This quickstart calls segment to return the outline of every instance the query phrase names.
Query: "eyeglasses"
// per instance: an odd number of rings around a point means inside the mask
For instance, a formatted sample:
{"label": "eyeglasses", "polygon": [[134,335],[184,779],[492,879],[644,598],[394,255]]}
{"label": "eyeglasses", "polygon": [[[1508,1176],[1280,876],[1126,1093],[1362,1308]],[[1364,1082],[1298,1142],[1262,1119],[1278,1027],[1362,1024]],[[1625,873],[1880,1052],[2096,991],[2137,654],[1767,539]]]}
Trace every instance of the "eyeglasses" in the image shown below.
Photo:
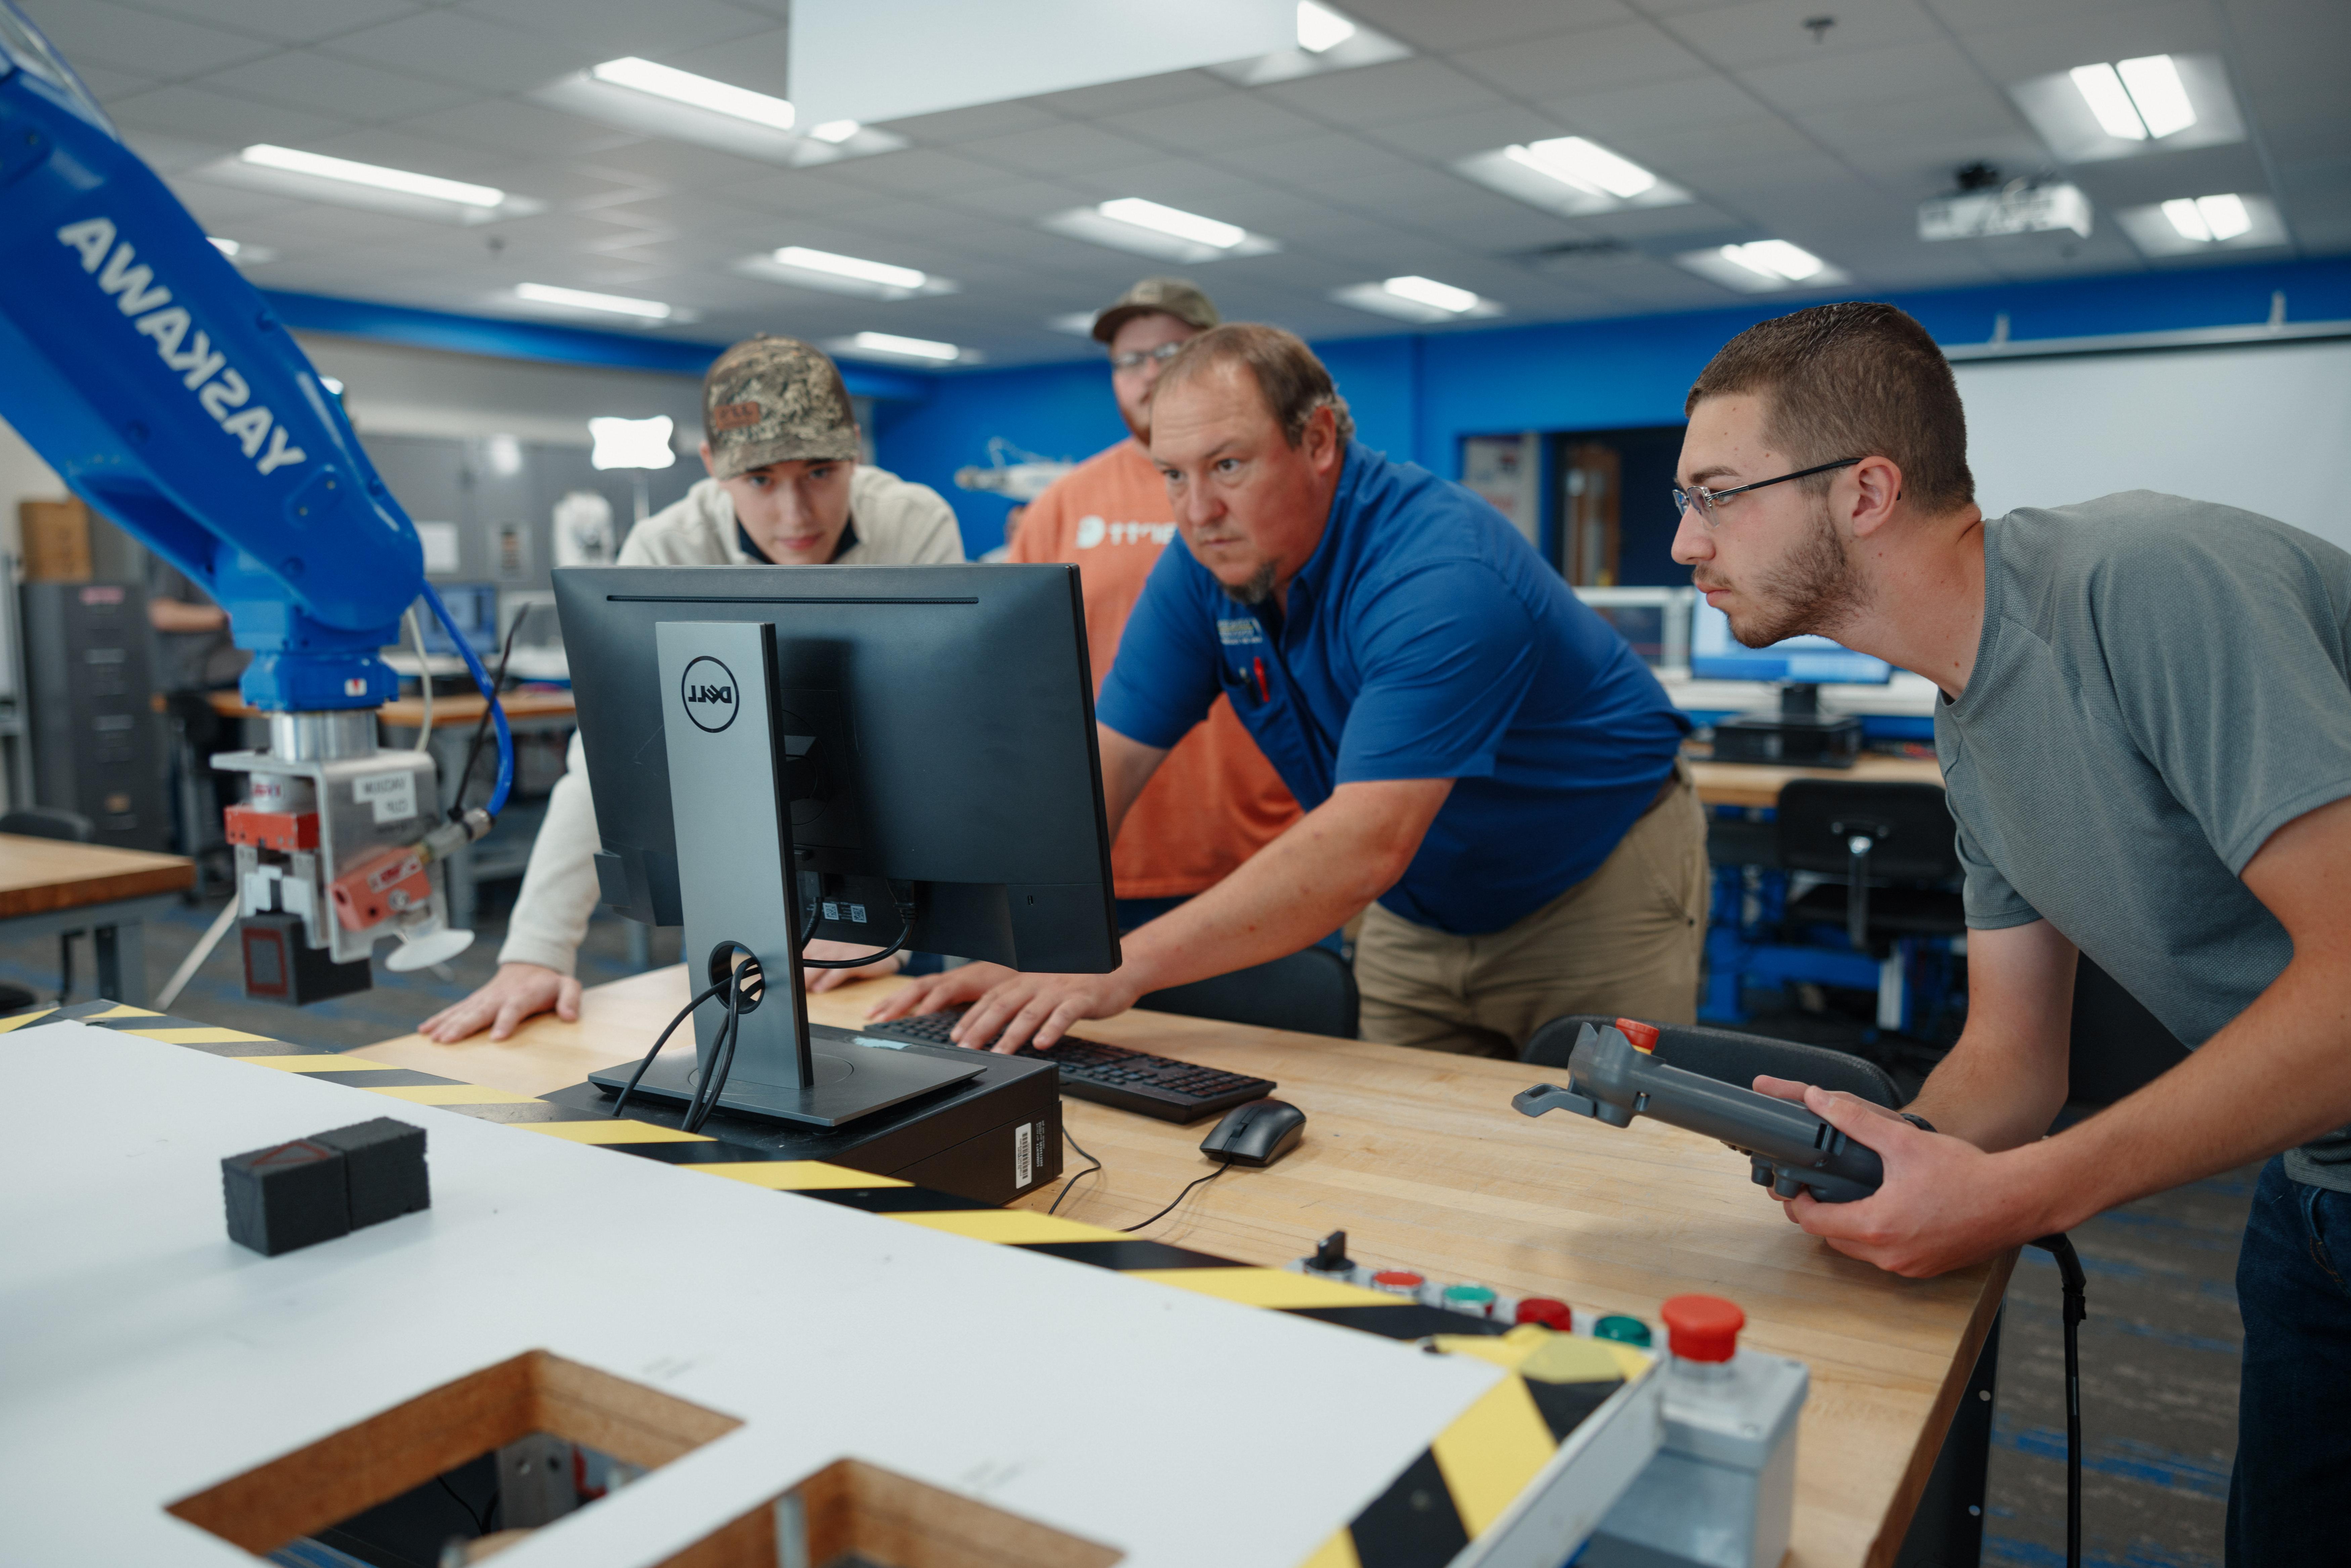
{"label": "eyeglasses", "polygon": [[1163,364],[1176,355],[1184,348],[1186,340],[1166,343],[1149,350],[1133,350],[1113,355],[1110,361],[1114,371],[1126,371],[1139,368],[1147,361],[1158,361]]}
{"label": "eyeglasses", "polygon": [[1720,505],[1732,497],[1758,489],[1856,465],[1865,459],[1857,456],[1824,464],[1726,490],[1715,491],[1699,486],[1686,489],[1676,487],[1672,492],[1678,516],[1686,516],[1694,506],[1698,509],[1702,522],[1710,528],[1719,525]]}

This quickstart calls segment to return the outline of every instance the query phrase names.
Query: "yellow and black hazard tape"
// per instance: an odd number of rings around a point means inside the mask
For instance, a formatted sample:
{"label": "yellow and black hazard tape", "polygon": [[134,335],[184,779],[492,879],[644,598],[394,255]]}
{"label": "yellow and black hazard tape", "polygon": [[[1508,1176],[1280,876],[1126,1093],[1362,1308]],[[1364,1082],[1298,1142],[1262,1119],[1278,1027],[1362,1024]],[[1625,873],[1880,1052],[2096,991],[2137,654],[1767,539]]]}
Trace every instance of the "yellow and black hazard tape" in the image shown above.
{"label": "yellow and black hazard tape", "polygon": [[1301,1568],[1441,1568],[1494,1525],[1582,1423],[1626,1384],[1649,1372],[1650,1357],[1629,1346],[1530,1328],[1503,1333],[1404,1298],[1291,1271],[1249,1265],[1037,1211],[995,1207],[852,1167],[798,1158],[638,1120],[600,1117],[592,1111],[104,1000],[0,1019],[0,1034],[43,1023],[73,1020],[423,1104],[965,1237],[1105,1269],[1228,1301],[1479,1357],[1501,1366],[1508,1375],[1446,1427],[1372,1502],[1326,1542]]}

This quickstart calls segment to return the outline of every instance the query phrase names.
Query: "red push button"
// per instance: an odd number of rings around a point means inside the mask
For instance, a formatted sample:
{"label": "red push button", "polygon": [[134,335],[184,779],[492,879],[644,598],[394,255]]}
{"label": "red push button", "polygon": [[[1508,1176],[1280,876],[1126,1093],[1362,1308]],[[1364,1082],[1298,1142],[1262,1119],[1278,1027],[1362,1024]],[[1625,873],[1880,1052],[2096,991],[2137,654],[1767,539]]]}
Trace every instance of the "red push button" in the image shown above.
{"label": "red push button", "polygon": [[1719,1297],[1692,1293],[1667,1300],[1659,1312],[1668,1330],[1670,1351],[1677,1357],[1690,1361],[1718,1363],[1729,1361],[1736,1352],[1738,1333],[1744,1325],[1744,1313],[1736,1304]]}
{"label": "red push button", "polygon": [[1646,1053],[1654,1051],[1660,1031],[1658,1026],[1624,1018],[1614,1019],[1615,1025],[1634,1048]]}
{"label": "red push button", "polygon": [[1516,1307],[1515,1321],[1519,1323],[1533,1323],[1562,1333],[1571,1332],[1573,1322],[1572,1312],[1566,1303],[1554,1298],[1522,1298]]}
{"label": "red push button", "polygon": [[1371,1281],[1375,1289],[1393,1293],[1409,1295],[1416,1294],[1426,1282],[1423,1275],[1410,1270],[1391,1270],[1375,1272]]}

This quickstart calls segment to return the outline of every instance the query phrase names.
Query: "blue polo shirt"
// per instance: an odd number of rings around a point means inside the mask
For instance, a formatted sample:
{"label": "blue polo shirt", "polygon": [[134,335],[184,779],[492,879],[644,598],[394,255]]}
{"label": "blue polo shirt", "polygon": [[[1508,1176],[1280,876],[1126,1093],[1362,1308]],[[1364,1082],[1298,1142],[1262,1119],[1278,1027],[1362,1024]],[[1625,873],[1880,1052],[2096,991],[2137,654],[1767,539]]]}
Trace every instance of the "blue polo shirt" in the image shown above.
{"label": "blue polo shirt", "polygon": [[1541,907],[1596,870],[1655,798],[1690,726],[1622,638],[1569,589],[1502,515],[1464,488],[1351,443],[1322,539],[1290,587],[1287,605],[1240,606],[1177,539],[1162,553],[1130,618],[1096,706],[1102,724],[1148,747],[1173,747],[1224,693],[1301,806],[1313,810],[1345,782],[1447,778],[1458,781],[1401,881],[1379,901],[1401,918],[1458,935],[1495,933]]}

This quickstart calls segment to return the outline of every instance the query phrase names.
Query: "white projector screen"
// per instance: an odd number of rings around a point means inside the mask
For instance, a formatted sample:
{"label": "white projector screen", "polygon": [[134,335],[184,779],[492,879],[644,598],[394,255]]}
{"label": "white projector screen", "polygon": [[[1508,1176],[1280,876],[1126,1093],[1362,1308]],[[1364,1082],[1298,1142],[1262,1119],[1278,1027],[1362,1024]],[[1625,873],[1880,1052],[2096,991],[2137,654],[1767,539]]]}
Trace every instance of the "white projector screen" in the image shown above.
{"label": "white projector screen", "polygon": [[2227,504],[2277,518],[2351,550],[2351,510],[2337,494],[2351,459],[2351,341],[2328,340],[1957,363],[1954,367],[1969,424],[1970,459],[1983,511],[1992,517],[2022,506],[2061,506],[2129,489],[2148,489]]}

